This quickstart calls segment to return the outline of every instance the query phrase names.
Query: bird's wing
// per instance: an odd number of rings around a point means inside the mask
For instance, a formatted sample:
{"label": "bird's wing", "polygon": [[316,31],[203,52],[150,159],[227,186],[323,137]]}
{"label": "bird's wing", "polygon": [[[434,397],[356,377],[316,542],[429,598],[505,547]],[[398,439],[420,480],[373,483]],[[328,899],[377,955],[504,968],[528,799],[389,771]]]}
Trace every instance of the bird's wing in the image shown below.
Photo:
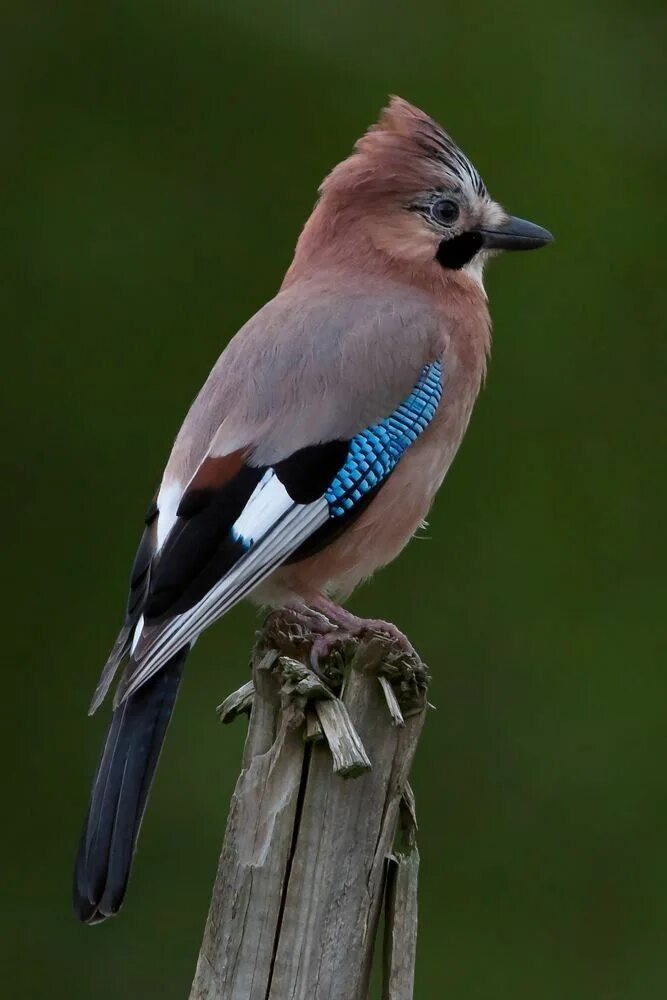
{"label": "bird's wing", "polygon": [[157,547],[157,530],[158,508],[155,497],[145,516],[144,527],[132,566],[130,575],[129,590],[124,623],[105,664],[91,702],[89,711],[92,715],[103,701],[112,683],[119,666],[129,653],[136,627],[141,617],[144,603],[148,594],[151,566]]}
{"label": "bird's wing", "polygon": [[335,441],[306,447],[270,467],[249,465],[239,454],[240,467],[234,476],[216,487],[188,488],[179,506],[177,522],[166,543],[150,581],[141,636],[133,651],[131,665],[122,690],[123,698],[133,693],[175,654],[291,557],[309,554],[329,543],[366,505],[381,487],[412,443],[418,438],[432,420],[442,394],[442,365],[438,359],[423,368],[412,391],[389,415],[345,441]]}
{"label": "bird's wing", "polygon": [[404,452],[428,424],[441,396],[442,378],[437,319],[421,299],[364,290],[356,293],[296,288],[281,293],[249,322],[227,347],[193,405],[176,440],[155,508],[151,509],[135,564],[126,621],[100,680],[91,711],[101,702],[121,661],[131,657],[116,699],[134,692],[178,650],[191,641],[285,561],[298,558],[328,544],[379,490]]}

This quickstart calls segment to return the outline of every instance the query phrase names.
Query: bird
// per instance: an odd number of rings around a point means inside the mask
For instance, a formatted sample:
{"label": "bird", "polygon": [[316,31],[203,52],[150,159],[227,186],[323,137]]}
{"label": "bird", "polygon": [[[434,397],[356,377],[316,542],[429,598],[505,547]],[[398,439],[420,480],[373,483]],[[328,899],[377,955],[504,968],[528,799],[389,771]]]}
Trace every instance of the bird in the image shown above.
{"label": "bird", "polygon": [[[74,869],[74,910],[80,921],[94,925],[117,913],[123,902],[145,807],[188,655],[199,635],[246,596],[262,607],[304,609],[328,623],[331,633],[365,626],[342,605],[360,583],[397,556],[421,525],[461,443],[485,376],[491,341],[491,324],[483,281],[485,263],[498,252],[536,249],[553,241],[547,229],[512,216],[492,198],[476,167],[434,119],[402,98],[392,97],[375,122],[321,184],[318,200],[297,241],[294,256],[278,292],[229,341],[193,403],[177,435],[158,490],[148,510],[132,569],[124,624],[105,665],[90,708],[94,713],[119,675],[108,732],[94,780]],[[386,622],[386,631],[406,642],[396,627]]]}

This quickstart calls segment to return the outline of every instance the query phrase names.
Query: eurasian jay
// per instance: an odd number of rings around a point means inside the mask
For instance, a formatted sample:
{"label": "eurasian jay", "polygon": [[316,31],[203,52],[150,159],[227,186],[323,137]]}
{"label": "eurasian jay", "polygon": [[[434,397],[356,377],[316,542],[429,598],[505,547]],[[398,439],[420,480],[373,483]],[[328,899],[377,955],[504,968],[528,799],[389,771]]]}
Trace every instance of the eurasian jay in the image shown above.
{"label": "eurasian jay", "polygon": [[485,261],[494,251],[537,249],[553,239],[545,229],[508,215],[489,194],[477,170],[436,122],[405,101],[395,97],[348,157],[327,176],[279,292],[231,339],[192,405],[173,446],[156,498],[149,508],[132,570],[126,618],[93,697],[91,712],[101,704],[120,665],[124,667],[79,846],[74,879],[75,911],[81,920],[93,924],[117,912],[123,900],[147,798],[189,650],[201,632],[246,596],[268,607],[305,608],[324,615],[334,631],[360,622],[338,605],[363,580],[396,557],[421,524],[462,440],[484,376],[490,344],[490,322],[482,279]]}

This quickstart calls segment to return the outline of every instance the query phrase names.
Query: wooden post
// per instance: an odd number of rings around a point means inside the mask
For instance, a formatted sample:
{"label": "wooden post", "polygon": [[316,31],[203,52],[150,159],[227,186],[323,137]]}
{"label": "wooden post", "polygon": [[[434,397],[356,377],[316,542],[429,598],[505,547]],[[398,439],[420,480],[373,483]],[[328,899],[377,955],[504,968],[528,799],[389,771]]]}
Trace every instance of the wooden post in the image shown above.
{"label": "wooden post", "polygon": [[253,681],[228,698],[219,709],[223,722],[250,710],[250,722],[241,771],[231,803],[225,837],[190,1000],[367,1000],[375,941],[384,902],[385,912],[383,1000],[408,1000],[412,997],[416,940],[416,888],[418,861],[415,840],[414,801],[407,781],[425,715],[428,674],[423,664],[377,633],[343,643],[318,663],[317,674],[309,667],[312,636],[285,615],[271,615],[259,636],[252,663]]}

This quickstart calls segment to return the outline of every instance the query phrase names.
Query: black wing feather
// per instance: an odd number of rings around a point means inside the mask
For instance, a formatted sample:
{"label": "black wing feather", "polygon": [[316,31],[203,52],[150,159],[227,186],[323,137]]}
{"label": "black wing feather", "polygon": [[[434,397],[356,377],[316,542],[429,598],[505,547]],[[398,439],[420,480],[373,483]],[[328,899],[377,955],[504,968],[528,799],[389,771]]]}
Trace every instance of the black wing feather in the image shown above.
{"label": "black wing feather", "polygon": [[[232,527],[268,468],[244,464],[236,474],[219,487],[211,486],[187,490],[179,504],[177,521],[150,573],[150,583],[143,610],[146,625],[157,624],[194,606],[233,566],[247,550],[242,542],[232,536]],[[348,441],[333,441],[301,449],[272,467],[290,497],[295,503],[308,504],[321,496],[344,461],[349,447]],[[336,523],[317,532],[316,547],[321,549],[349,523],[348,518],[339,518]]]}

